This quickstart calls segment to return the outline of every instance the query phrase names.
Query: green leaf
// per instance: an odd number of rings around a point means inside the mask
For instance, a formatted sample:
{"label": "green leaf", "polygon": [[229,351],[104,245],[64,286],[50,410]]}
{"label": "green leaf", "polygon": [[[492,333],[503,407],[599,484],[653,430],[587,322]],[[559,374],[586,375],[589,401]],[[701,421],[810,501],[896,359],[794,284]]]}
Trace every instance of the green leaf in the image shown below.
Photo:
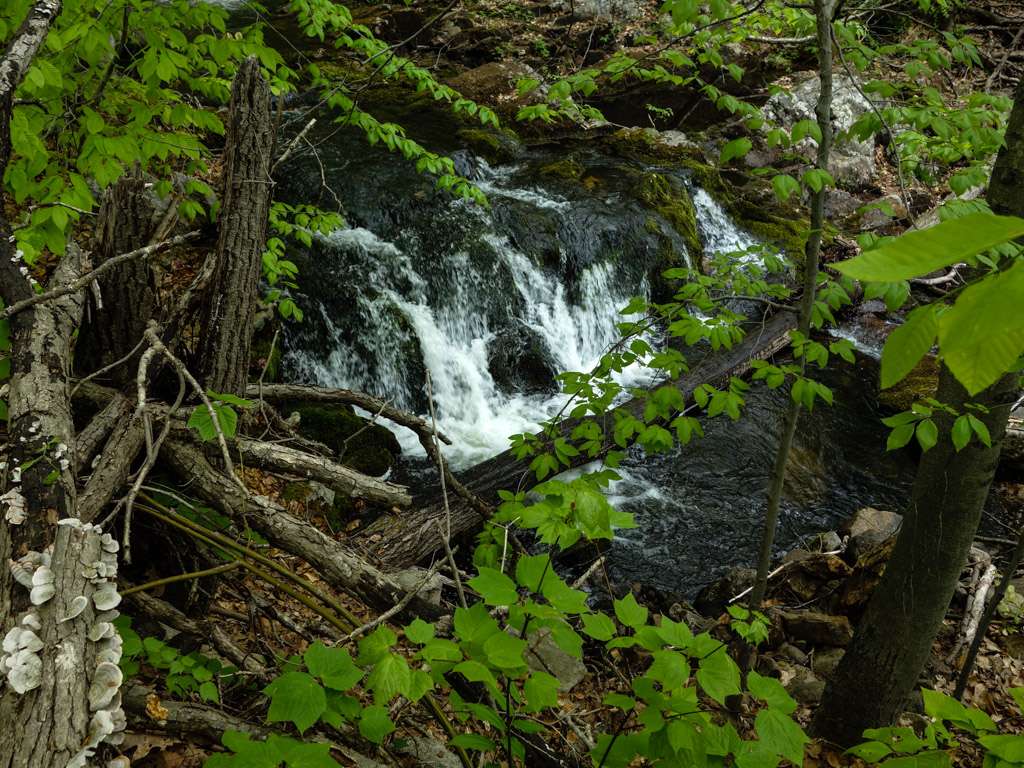
{"label": "green leaf", "polygon": [[787,174],[780,174],[773,177],[772,182],[773,189],[776,196],[781,202],[786,202],[794,193],[798,193],[800,189],[799,182],[793,177]]}
{"label": "green leaf", "polygon": [[487,639],[483,645],[483,649],[488,661],[494,666],[503,670],[517,669],[525,665],[523,656],[526,646],[526,641],[514,637],[505,632],[498,632]]}
{"label": "green leaf", "polygon": [[759,712],[755,720],[755,729],[761,742],[772,751],[788,760],[795,766],[803,766],[804,745],[810,740],[800,726],[789,717],[775,709],[767,709]]}
{"label": "green leaf", "polygon": [[542,585],[542,580],[547,578],[546,574],[550,571],[550,556],[546,554],[534,556],[521,556],[517,562],[515,571],[516,581],[519,585],[527,589],[532,593],[540,593]]}
{"label": "green leaf", "polygon": [[524,693],[526,697],[528,711],[537,712],[549,707],[558,707],[558,696],[559,682],[557,678],[550,674],[542,671],[534,671],[524,683]]}
{"label": "green leaf", "polygon": [[887,441],[886,450],[891,451],[901,448],[908,444],[913,437],[915,432],[915,424],[911,423],[898,426],[892,430],[888,437]]}
{"label": "green leaf", "polygon": [[448,742],[453,746],[460,747],[466,749],[487,752],[495,749],[496,745],[491,739],[475,733],[463,733],[457,735]]}
{"label": "green leaf", "polygon": [[884,758],[892,753],[892,749],[884,743],[876,741],[869,741],[849,749],[846,754],[852,755],[872,764],[880,762]]}
{"label": "green leaf", "polygon": [[486,604],[491,605],[507,606],[517,603],[518,597],[515,583],[506,575],[495,569],[487,567],[480,567],[478,576],[468,581],[468,585],[480,595]]}
{"label": "green leaf", "polygon": [[381,626],[359,641],[359,654],[357,658],[357,663],[365,667],[374,664],[389,654],[391,648],[397,640],[395,633],[385,626]]}
{"label": "green leaf", "polygon": [[652,652],[653,662],[647,670],[645,675],[661,683],[663,690],[671,690],[679,687],[689,678],[690,672],[689,665],[685,658],[678,652],[666,650]]}
{"label": "green leaf", "polygon": [[452,671],[462,674],[469,682],[479,682],[488,685],[493,693],[497,693],[498,689],[497,685],[497,681],[491,671],[483,664],[474,660],[466,660],[456,665]]}
{"label": "green leaf", "polygon": [[777,679],[763,676],[752,670],[748,673],[747,684],[750,693],[766,702],[769,706],[787,715],[791,714],[797,709],[797,704]]}
{"label": "green leaf", "polygon": [[888,337],[882,352],[881,369],[881,388],[887,389],[902,380],[913,370],[922,357],[928,353],[934,342],[939,329],[936,305],[930,305],[915,310],[909,314],[905,323],[895,329]]}
{"label": "green leaf", "polygon": [[958,452],[964,448],[969,443],[972,433],[971,424],[966,414],[958,417],[954,422],[951,432],[952,440],[956,451]]}
{"label": "green leaf", "polygon": [[397,654],[391,653],[375,664],[366,682],[367,687],[373,691],[377,703],[386,704],[392,700],[396,694],[407,694],[411,682],[410,669],[405,658]]}
{"label": "green leaf", "polygon": [[601,641],[606,641],[613,637],[615,633],[615,626],[613,621],[609,617],[602,613],[582,614],[583,632],[594,639]]}
{"label": "green leaf", "polygon": [[927,451],[934,447],[937,442],[938,436],[938,430],[934,420],[927,418],[919,422],[916,429],[916,437],[923,451]]}
{"label": "green leaf", "polygon": [[740,676],[739,669],[723,645],[717,650],[712,652],[700,661],[700,665],[696,675],[697,681],[706,694],[716,701],[724,706],[726,698],[738,694],[740,690]]}
{"label": "green leaf", "polygon": [[833,265],[835,269],[852,278],[864,281],[890,282],[911,279],[971,258],[991,248],[1024,235],[1024,219],[978,213],[944,221],[929,229],[912,231],[902,235],[856,257]]}
{"label": "green leaf", "polygon": [[406,637],[413,643],[422,644],[426,644],[434,638],[435,634],[435,629],[434,625],[426,622],[421,619],[417,618],[404,628]]}
{"label": "green leaf", "polygon": [[363,671],[355,665],[348,651],[343,648],[328,647],[318,640],[307,649],[303,657],[309,673],[321,679],[326,687],[339,691],[345,691],[351,688],[362,679]]}
{"label": "green leaf", "polygon": [[1024,262],[1020,262],[1007,271],[993,275],[965,289],[951,308],[942,314],[939,320],[939,341],[943,362],[971,395],[975,395],[993,384],[1011,368],[1024,351],[1024,312],[1019,311],[1024,301]]}
{"label": "green leaf", "polygon": [[268,716],[268,722],[292,722],[301,734],[315,723],[325,711],[327,706],[326,694],[322,686],[310,675],[302,672],[287,672],[274,680],[263,691],[271,700]]}
{"label": "green leaf", "polygon": [[724,165],[733,159],[745,156],[753,147],[752,141],[748,138],[742,137],[731,141],[724,145],[721,151],[720,158],[720,163]]}
{"label": "green leaf", "polygon": [[981,443],[990,448],[991,445],[991,440],[989,431],[986,425],[979,419],[972,414],[967,414],[968,421],[973,431]]}
{"label": "green leaf", "polygon": [[386,706],[374,705],[364,709],[358,725],[359,731],[362,736],[372,742],[378,744],[382,743],[385,737],[395,730],[395,726],[390,718]]}
{"label": "green leaf", "polygon": [[626,626],[636,629],[645,625],[648,617],[648,609],[638,604],[631,591],[624,598],[614,601],[614,610],[616,615],[620,622]]}

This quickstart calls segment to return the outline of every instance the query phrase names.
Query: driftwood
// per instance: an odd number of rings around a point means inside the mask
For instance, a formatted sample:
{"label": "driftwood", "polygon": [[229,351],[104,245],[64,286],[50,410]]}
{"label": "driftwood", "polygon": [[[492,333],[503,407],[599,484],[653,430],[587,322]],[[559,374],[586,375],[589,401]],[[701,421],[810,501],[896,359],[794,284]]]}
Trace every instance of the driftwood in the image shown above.
{"label": "driftwood", "polygon": [[[398,515],[381,518],[356,535],[356,539],[368,547],[389,567],[404,567],[420,561],[442,546],[439,524],[447,519],[443,500],[435,496],[416,501],[416,508]],[[771,356],[788,342],[788,334],[795,324],[793,313],[783,312],[771,318],[762,327],[756,328],[730,350],[711,355],[673,383],[687,399],[700,384],[718,382],[748,370],[752,360]],[[536,483],[533,473],[529,470],[529,460],[519,460],[509,450],[461,473],[461,479],[467,489],[478,498],[488,502],[496,499],[498,490],[510,488],[526,491]],[[452,537],[464,534],[479,525],[482,519],[480,511],[465,498],[449,498]],[[641,397],[625,403],[622,408],[637,414],[642,412],[645,402]],[[579,466],[591,460],[583,455],[572,459],[572,466]],[[568,419],[561,428],[566,433],[577,423]]]}
{"label": "driftwood", "polygon": [[[405,599],[406,591],[396,581],[306,521],[293,516],[273,501],[265,497],[242,493],[236,483],[210,465],[200,450],[182,441],[173,439],[165,443],[162,453],[172,468],[191,485],[192,490],[241,523],[245,523],[265,536],[272,545],[301,558],[318,570],[326,582],[373,608],[385,610]],[[410,601],[402,615],[436,619],[443,613],[439,607],[417,596]]]}

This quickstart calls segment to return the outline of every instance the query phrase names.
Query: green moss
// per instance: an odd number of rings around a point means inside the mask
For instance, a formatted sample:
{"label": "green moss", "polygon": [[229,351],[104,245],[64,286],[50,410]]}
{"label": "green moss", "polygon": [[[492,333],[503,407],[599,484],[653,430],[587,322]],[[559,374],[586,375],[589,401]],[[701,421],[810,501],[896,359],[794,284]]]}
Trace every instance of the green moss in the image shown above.
{"label": "green moss", "polygon": [[299,432],[309,438],[323,443],[339,454],[341,463],[366,474],[377,476],[383,475],[392,465],[401,451],[397,438],[387,429],[377,424],[371,424],[348,406],[298,402],[287,404],[281,409],[286,415],[296,411],[300,414]]}
{"label": "green moss", "polygon": [[479,127],[463,127],[456,132],[457,137],[472,150],[490,163],[506,163],[511,162],[518,158],[522,150],[521,142],[515,132],[507,128],[499,130]]}
{"label": "green moss", "polygon": [[[641,176],[637,193],[639,198],[671,225],[684,241],[693,266],[699,268],[703,255],[703,246],[699,237],[695,207],[688,191],[681,185],[676,185],[664,175],[649,171]],[[651,222],[647,223],[649,231]]]}
{"label": "green moss", "polygon": [[540,167],[538,172],[542,175],[547,177],[556,178],[568,181],[575,181],[580,179],[586,171],[581,163],[572,157],[549,163]]}
{"label": "green moss", "polygon": [[285,501],[299,501],[303,502],[308,500],[312,494],[312,488],[308,483],[300,481],[294,481],[285,485],[281,493],[281,498]]}
{"label": "green moss", "polygon": [[263,332],[257,333],[253,339],[251,353],[253,375],[257,377],[262,373],[265,365],[266,369],[263,377],[264,383],[273,383],[279,380],[282,355],[282,345],[279,341],[271,347],[273,340],[273,333],[267,334],[270,324],[264,327]]}
{"label": "green moss", "polygon": [[880,391],[878,398],[879,402],[884,405],[899,411],[909,410],[914,403],[925,398],[934,396],[937,387],[939,371],[938,363],[935,357],[929,355],[923,358],[917,365],[906,377],[893,387]]}

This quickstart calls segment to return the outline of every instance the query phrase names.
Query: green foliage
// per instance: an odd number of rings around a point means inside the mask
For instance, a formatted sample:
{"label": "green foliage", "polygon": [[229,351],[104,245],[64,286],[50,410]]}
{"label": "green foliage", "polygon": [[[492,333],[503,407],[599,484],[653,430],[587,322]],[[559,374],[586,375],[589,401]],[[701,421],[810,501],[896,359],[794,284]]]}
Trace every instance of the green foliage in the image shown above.
{"label": "green foliage", "polygon": [[[229,394],[224,394],[207,391],[206,395],[210,399],[214,413],[211,416],[210,409],[203,403],[195,406],[187,422],[187,426],[195,430],[202,441],[206,442],[216,438],[218,425],[224,437],[230,439],[234,437],[237,429],[238,415],[235,408],[247,409],[253,407],[254,402]],[[216,426],[213,420],[216,415]]]}
{"label": "green foliage", "polygon": [[131,617],[121,615],[113,623],[123,642],[120,666],[126,676],[135,676],[143,665],[165,673],[164,682],[169,692],[174,696],[185,697],[194,695],[206,702],[219,703],[222,683],[230,683],[237,677],[237,671],[232,667],[223,666],[219,661],[197,652],[183,654],[176,648],[154,637],[141,637],[131,628]]}

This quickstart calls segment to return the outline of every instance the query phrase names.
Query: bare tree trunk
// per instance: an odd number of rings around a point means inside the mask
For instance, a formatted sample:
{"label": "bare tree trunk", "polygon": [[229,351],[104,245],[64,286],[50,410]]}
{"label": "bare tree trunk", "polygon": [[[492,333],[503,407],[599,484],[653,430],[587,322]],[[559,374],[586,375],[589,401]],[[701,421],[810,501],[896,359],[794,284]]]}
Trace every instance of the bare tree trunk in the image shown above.
{"label": "bare tree trunk", "polygon": [[[811,727],[818,736],[848,747],[861,739],[864,729],[888,725],[902,710],[928,660],[936,634],[948,608],[980,520],[982,509],[996,471],[1018,375],[1008,375],[984,392],[971,398],[943,365],[936,398],[961,413],[968,401],[991,408],[979,416],[991,434],[991,448],[974,442],[957,453],[949,436],[953,417],[937,409],[934,417],[942,437],[921,459],[909,509],[904,516],[895,550],[856,630],[853,640],[828,685]],[[1011,116],[1004,146],[996,160],[987,201],[997,213],[1024,215],[1024,187],[1015,185],[1024,173],[1024,85],[1022,81]]]}
{"label": "bare tree trunk", "polygon": [[[148,259],[135,259],[116,266],[98,279],[98,290],[89,294],[84,321],[76,345],[75,363],[79,375],[85,375],[127,357],[133,348],[139,345],[148,322],[155,316],[158,300],[152,268]],[[140,171],[136,169],[125,176],[106,192],[98,217],[93,257],[94,267],[114,256],[148,245],[155,226],[156,210],[150,190]],[[134,383],[138,354],[105,374],[105,380],[118,389]]]}
{"label": "bare tree trunk", "polygon": [[[755,579],[748,603],[753,608],[759,608],[764,597],[771,561],[787,465],[802,405],[791,397],[788,406],[769,484],[766,513]],[[834,0],[815,0],[820,89],[816,107],[817,124],[821,133],[816,162],[817,168],[827,171],[833,135],[831,120],[832,82],[832,20],[836,4]],[[824,222],[824,205],[828,190],[824,186],[811,196],[811,220],[802,273],[802,291],[798,324],[798,332],[806,338],[810,333],[812,310],[814,305]],[[800,359],[801,372],[806,370],[805,358]]]}
{"label": "bare tree trunk", "polygon": [[243,396],[247,379],[251,344],[272,186],[269,172],[273,132],[270,114],[270,91],[254,57],[241,64],[234,82],[228,119],[223,191],[214,277],[206,293],[200,348],[203,384],[210,390]]}

